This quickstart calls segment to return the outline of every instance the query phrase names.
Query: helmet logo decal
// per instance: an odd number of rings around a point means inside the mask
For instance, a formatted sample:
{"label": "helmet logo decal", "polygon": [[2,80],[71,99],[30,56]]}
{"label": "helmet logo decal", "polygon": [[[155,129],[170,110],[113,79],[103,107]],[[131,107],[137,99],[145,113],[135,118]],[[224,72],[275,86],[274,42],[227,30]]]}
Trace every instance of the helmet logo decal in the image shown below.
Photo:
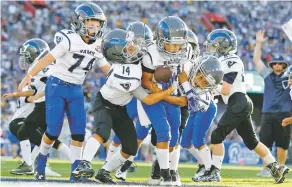
{"label": "helmet logo decal", "polygon": [[63,39],[63,37],[61,36],[56,36],[56,43],[59,44]]}
{"label": "helmet logo decal", "polygon": [[133,32],[131,31],[129,31],[127,32],[126,41],[130,42],[134,40],[134,36],[135,36]]}

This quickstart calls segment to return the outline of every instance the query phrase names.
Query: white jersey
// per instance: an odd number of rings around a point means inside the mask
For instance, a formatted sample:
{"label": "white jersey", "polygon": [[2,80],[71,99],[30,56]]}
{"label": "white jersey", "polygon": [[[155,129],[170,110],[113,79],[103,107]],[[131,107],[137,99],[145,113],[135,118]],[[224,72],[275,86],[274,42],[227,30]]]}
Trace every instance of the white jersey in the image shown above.
{"label": "white jersey", "polygon": [[64,81],[71,83],[80,85],[83,84],[85,78],[87,73],[92,67],[96,65],[99,67],[109,64],[103,56],[100,50],[101,43],[101,39],[97,39],[94,43],[90,44],[85,43],[82,38],[78,34],[71,30],[61,30],[55,34],[54,40],[56,47],[49,52],[56,60],[56,64],[54,67],[52,75]]}
{"label": "white jersey", "polygon": [[224,76],[223,80],[228,83],[232,84],[231,89],[228,95],[226,96],[222,95],[223,100],[226,105],[230,96],[237,92],[246,93],[246,90],[244,80],[244,65],[240,58],[237,55],[233,54],[232,55],[224,56],[223,56],[218,59],[222,62],[224,70]]}
{"label": "white jersey", "polygon": [[[46,83],[47,79],[50,75],[54,66],[54,64],[50,64],[41,71],[31,79],[31,90],[33,91],[34,95],[39,94],[41,92],[45,91]],[[44,96],[32,102],[37,103],[44,102],[45,100],[45,96]],[[35,63],[29,70],[34,67],[36,63]]]}
{"label": "white jersey", "polygon": [[107,100],[116,105],[124,106],[130,102],[133,97],[134,96],[140,100],[142,100],[148,95],[147,92],[142,89],[141,84],[142,70],[140,62],[139,64],[112,64],[112,66],[108,74],[107,80],[105,85],[102,87],[100,91],[103,97]]}
{"label": "white jersey", "polygon": [[[173,73],[176,74],[178,73],[178,68],[183,68],[179,66],[183,64],[190,62],[189,61],[189,60],[191,57],[192,53],[190,44],[188,44],[188,51],[186,55],[189,54],[189,56],[185,56],[181,61],[176,63],[170,62],[166,59],[164,57],[158,50],[158,48],[156,44],[154,42],[152,45],[148,46],[148,55],[145,55],[142,60],[143,68],[151,71],[151,73],[154,73],[155,69],[160,66],[166,66],[170,67]],[[176,80],[173,84],[177,86],[178,82]],[[153,76],[153,82],[157,82],[156,81]],[[161,88],[161,84],[157,83],[160,88]],[[174,93],[176,95],[177,93],[177,89]]]}
{"label": "white jersey", "polygon": [[[35,105],[36,104],[27,102],[27,98],[29,97],[19,97],[18,101],[17,102],[17,109],[14,114],[11,120],[11,121],[18,118],[26,118],[33,110]],[[22,91],[29,91],[28,86],[25,86]]]}

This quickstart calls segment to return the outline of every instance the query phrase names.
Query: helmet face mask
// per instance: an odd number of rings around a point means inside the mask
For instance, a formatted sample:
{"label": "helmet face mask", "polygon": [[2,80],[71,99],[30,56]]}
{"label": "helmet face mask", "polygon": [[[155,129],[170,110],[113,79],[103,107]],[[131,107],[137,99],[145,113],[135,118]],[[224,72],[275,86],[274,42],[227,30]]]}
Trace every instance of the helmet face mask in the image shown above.
{"label": "helmet face mask", "polygon": [[133,32],[126,32],[125,30],[119,29],[114,29],[106,34],[103,39],[102,41],[102,45],[101,46],[102,52],[106,59],[111,63],[124,63],[129,64],[138,62],[142,57],[143,57],[144,53],[141,46],[140,47],[141,42],[134,40],[136,39],[134,36]]}
{"label": "helmet face mask", "polygon": [[202,56],[196,59],[194,62],[189,75],[189,81],[193,88],[197,93],[205,93],[211,91],[216,88],[218,84],[222,81],[224,73],[223,72],[223,68],[221,65],[219,60],[215,57],[210,55],[205,55],[207,56]]}
{"label": "helmet face mask", "polygon": [[31,39],[27,41],[20,47],[19,54],[20,54],[19,61],[19,65],[21,69],[26,70],[31,66],[37,61],[42,58],[48,53],[50,49],[47,43],[43,40],[36,38],[35,39]]}
{"label": "helmet face mask", "polygon": [[[155,38],[157,42],[158,51],[162,54],[165,59],[171,62],[177,63],[181,60],[186,57],[187,49],[187,28],[185,24],[180,18],[173,16],[170,16],[163,18],[158,24],[155,30]],[[169,50],[169,46],[173,45],[174,43],[175,49],[173,50]],[[177,46],[180,45],[179,47]]]}
{"label": "helmet face mask", "polygon": [[206,48],[206,53],[211,54],[213,54],[219,57],[222,56],[229,54],[235,54],[237,51],[237,39],[235,35],[232,31],[225,29],[217,29],[213,31],[208,35],[207,40],[204,44]]}

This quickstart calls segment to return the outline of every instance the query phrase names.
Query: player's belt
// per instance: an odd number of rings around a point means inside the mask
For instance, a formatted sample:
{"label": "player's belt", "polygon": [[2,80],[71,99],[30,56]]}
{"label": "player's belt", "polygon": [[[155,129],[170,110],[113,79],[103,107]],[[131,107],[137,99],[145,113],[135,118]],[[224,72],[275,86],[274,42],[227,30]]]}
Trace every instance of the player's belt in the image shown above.
{"label": "player's belt", "polygon": [[50,76],[49,79],[49,81],[51,81],[59,85],[72,86],[77,87],[81,87],[81,85],[77,84],[70,83],[62,80],[56,77],[52,76]]}

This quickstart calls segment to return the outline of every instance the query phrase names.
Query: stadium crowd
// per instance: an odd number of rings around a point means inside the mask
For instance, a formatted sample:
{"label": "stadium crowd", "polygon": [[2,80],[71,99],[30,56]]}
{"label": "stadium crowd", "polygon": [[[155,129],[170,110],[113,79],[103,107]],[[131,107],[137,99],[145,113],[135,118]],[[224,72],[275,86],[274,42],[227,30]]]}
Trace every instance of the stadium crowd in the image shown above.
{"label": "stadium crowd", "polygon": [[[119,27],[126,28],[129,23],[136,21],[143,21],[153,29],[160,19],[167,15],[176,15],[182,18],[191,30],[192,29],[197,35],[202,49],[202,44],[208,34],[206,27],[201,22],[201,16],[207,12],[213,12],[225,16],[228,23],[237,36],[239,43],[239,55],[245,63],[246,70],[253,71],[255,68],[252,62],[256,31],[263,28],[267,31],[267,35],[269,39],[269,45],[264,50],[265,62],[269,61],[271,52],[279,53],[286,57],[289,62],[292,58],[292,53],[287,53],[292,50],[292,46],[280,30],[283,23],[287,22],[291,15],[292,4],[283,2],[209,2],[196,2],[186,1],[182,2],[178,1],[172,2],[165,1],[161,2],[129,2],[100,2],[96,3],[104,10],[108,20],[107,26],[108,30]],[[1,47],[1,93],[13,92],[16,89],[19,82],[25,74],[18,66],[18,57],[19,48],[25,40],[37,37],[41,38],[47,42],[51,48],[55,45],[52,43],[55,32],[65,27],[69,27],[68,23],[70,19],[71,10],[81,3],[79,2],[64,2],[49,1],[44,4],[36,4],[34,16],[31,11],[27,11],[27,7],[24,2],[15,2],[7,1],[2,3],[1,10],[2,14],[1,23],[2,29],[1,36],[2,40]],[[94,98],[94,94],[98,91],[106,80],[99,71],[91,71],[86,80],[84,86],[84,93],[86,96],[86,109],[90,112],[92,98]],[[8,127],[9,121],[16,108],[16,100],[1,100],[1,107],[2,112],[1,121],[1,143],[8,143],[9,132]],[[1,155],[8,155],[6,146],[1,146]],[[88,115],[88,129],[92,128],[91,123],[93,119],[91,115]],[[231,135],[230,138],[235,139],[240,139],[235,136]],[[219,28],[219,24],[214,24],[215,28]]]}

